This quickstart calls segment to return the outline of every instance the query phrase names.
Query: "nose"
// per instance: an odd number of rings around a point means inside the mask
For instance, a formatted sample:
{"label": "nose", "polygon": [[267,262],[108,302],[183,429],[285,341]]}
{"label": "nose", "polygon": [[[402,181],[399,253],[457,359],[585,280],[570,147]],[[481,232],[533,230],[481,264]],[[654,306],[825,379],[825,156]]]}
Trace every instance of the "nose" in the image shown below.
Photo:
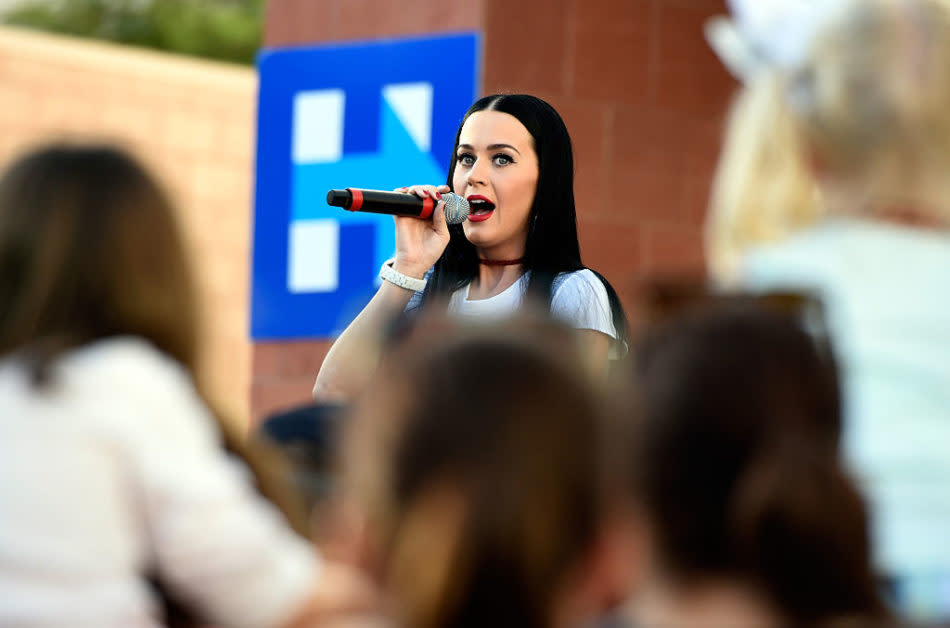
{"label": "nose", "polygon": [[466,183],[470,185],[481,185],[486,183],[487,179],[487,162],[479,157],[468,171],[466,177]]}

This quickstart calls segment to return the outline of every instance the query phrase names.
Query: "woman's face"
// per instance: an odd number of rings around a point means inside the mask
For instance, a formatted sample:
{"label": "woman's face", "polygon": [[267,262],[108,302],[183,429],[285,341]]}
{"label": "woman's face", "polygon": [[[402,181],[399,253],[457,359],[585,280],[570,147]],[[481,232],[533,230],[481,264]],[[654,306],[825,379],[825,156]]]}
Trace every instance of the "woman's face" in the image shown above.
{"label": "woman's face", "polygon": [[524,254],[530,214],[539,175],[538,161],[532,137],[526,128],[512,115],[496,111],[484,110],[469,115],[461,130],[452,187],[455,193],[466,198],[471,203],[471,213],[463,225],[465,236],[478,250],[481,257],[491,259],[517,259]]}

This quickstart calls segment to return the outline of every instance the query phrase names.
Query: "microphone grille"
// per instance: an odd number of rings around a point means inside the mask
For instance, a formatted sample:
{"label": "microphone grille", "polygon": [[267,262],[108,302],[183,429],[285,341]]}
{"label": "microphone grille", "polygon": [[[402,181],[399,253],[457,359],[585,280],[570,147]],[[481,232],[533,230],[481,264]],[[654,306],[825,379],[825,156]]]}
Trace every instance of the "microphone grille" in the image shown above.
{"label": "microphone grille", "polygon": [[470,210],[470,204],[466,199],[453,193],[445,193],[441,196],[445,203],[444,210],[447,224],[461,224],[468,218]]}

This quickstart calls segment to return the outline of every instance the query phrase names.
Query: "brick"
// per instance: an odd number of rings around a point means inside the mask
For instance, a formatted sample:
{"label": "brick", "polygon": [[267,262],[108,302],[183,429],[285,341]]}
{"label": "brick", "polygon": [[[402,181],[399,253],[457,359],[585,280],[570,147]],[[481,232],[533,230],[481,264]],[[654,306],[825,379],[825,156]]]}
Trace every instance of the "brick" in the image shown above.
{"label": "brick", "polygon": [[662,225],[649,225],[645,227],[642,257],[642,270],[649,274],[688,274],[701,273],[704,265],[702,230],[701,226],[689,227]]}
{"label": "brick", "polygon": [[265,42],[268,47],[316,42],[350,40],[363,40],[381,37],[414,35],[428,33],[480,29],[482,25],[483,0],[464,2],[447,2],[436,0],[421,0],[409,3],[394,3],[382,0],[274,0],[268,4],[265,33]]}
{"label": "brick", "polygon": [[576,18],[578,23],[586,26],[627,25],[639,22],[649,22],[652,4],[651,0],[574,0]]}
{"label": "brick", "polygon": [[619,224],[615,222],[581,217],[578,228],[581,251],[585,264],[605,275],[612,282],[624,283],[626,277],[633,276],[639,269],[641,257],[641,230],[639,226]]}
{"label": "brick", "polygon": [[607,201],[603,209],[605,214],[634,223],[644,220],[659,220],[677,222],[686,219],[681,173],[686,169],[689,146],[689,130],[682,127],[682,121],[678,116],[648,109],[625,107],[617,109],[613,120],[609,151],[609,165],[607,175]]}
{"label": "brick", "polygon": [[311,394],[313,383],[313,377],[298,377],[294,378],[284,378],[277,380],[255,380],[251,387],[251,423],[252,429],[273,413],[292,408],[296,406],[312,402]]}
{"label": "brick", "polygon": [[156,125],[159,115],[154,109],[137,102],[127,104],[111,98],[109,103],[103,111],[103,131],[134,142],[149,142],[154,139]]}
{"label": "brick", "polygon": [[255,381],[262,381],[287,377],[311,377],[311,386],[331,343],[327,341],[287,341],[283,342],[267,341],[253,344],[253,374]]}
{"label": "brick", "polygon": [[431,33],[478,29],[482,26],[483,1],[461,2],[447,2],[435,0],[422,0],[406,3],[394,3],[382,0],[339,0],[339,14],[337,28],[334,39],[362,39],[395,36],[406,36]]}
{"label": "brick", "polygon": [[725,109],[736,84],[706,42],[703,33],[703,24],[710,16],[725,13],[719,2],[678,3],[660,2],[657,30],[658,43],[655,104],[665,109],[707,116],[720,116]]}
{"label": "brick", "polygon": [[196,209],[203,213],[207,213],[207,209],[215,200],[219,203],[230,202],[239,197],[243,202],[238,206],[218,212],[225,217],[236,216],[247,217],[251,188],[250,155],[242,168],[224,165],[217,161],[206,159],[200,160],[190,172],[189,181],[189,198],[195,201],[203,201]]}
{"label": "brick", "polygon": [[696,116],[646,108],[617,108],[613,124],[608,173],[608,206],[633,221],[646,221],[682,224],[697,223],[707,202],[700,190],[707,186],[718,155],[718,122]]}
{"label": "brick", "polygon": [[266,6],[264,41],[267,46],[284,46],[332,40],[337,30],[338,20],[338,3],[334,0],[270,0]]}
{"label": "brick", "polygon": [[651,38],[655,36],[650,27],[649,16],[649,3],[630,3],[640,9],[636,19],[614,20],[611,11],[606,12],[601,20],[579,20],[574,24],[570,46],[573,53],[570,86],[570,93],[577,97],[608,102],[617,102],[625,104],[646,104],[649,96]]}
{"label": "brick", "polygon": [[560,113],[569,131],[573,146],[575,169],[575,193],[579,213],[598,206],[605,202],[606,186],[607,153],[605,142],[610,114],[607,106],[599,103],[570,98],[553,98],[550,102]]}
{"label": "brick", "polygon": [[157,120],[157,134],[163,144],[173,150],[189,153],[207,153],[214,150],[215,127],[218,122],[191,109],[176,108],[167,110]]}
{"label": "brick", "polygon": [[568,0],[521,0],[517,3],[506,0],[485,0],[484,78],[486,93],[498,91],[563,94],[566,88],[564,75],[565,51],[564,41],[567,30],[566,10],[568,6]]}
{"label": "brick", "polygon": [[365,39],[383,36],[392,36],[406,34],[406,26],[401,17],[404,3],[381,2],[377,0],[344,0],[339,5],[339,15],[338,28],[334,38],[339,40],[354,39]]}
{"label": "brick", "polygon": [[0,78],[0,112],[7,120],[4,121],[4,125],[9,124],[10,120],[21,117],[26,117],[26,113],[30,110],[34,101],[34,97],[30,90],[24,86],[13,84],[9,84]]}

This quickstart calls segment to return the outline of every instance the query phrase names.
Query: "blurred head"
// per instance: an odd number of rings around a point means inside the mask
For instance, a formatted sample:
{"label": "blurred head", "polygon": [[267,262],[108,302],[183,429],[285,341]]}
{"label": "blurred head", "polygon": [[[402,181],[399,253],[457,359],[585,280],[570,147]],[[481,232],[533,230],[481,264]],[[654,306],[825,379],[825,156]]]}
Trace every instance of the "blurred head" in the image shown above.
{"label": "blurred head", "polygon": [[788,78],[785,97],[816,163],[820,177],[859,190],[851,200],[860,204],[849,211],[875,211],[888,204],[915,203],[922,208],[941,212],[942,219],[950,219],[946,200],[950,187],[945,177],[950,164],[950,8],[941,0],[852,0],[841,14],[824,29],[805,64]]}
{"label": "blurred head", "polygon": [[138,335],[190,368],[194,365],[197,342],[196,301],[183,243],[172,207],[158,185],[135,160],[113,147],[60,144],[39,148],[16,160],[0,181],[0,355],[25,349],[40,365],[60,352],[109,336]]}
{"label": "blurred head", "polygon": [[636,356],[643,414],[634,438],[635,492],[640,496],[654,546],[654,574],[684,590],[726,580],[760,593],[778,614],[795,625],[846,615],[878,614],[881,610],[871,569],[866,512],[860,495],[839,467],[836,452],[840,430],[840,400],[833,362],[790,315],[754,307],[723,307],[709,310],[697,309],[654,327],[644,338]]}
{"label": "blurred head", "polygon": [[711,275],[724,284],[733,283],[737,276],[742,255],[749,247],[779,241],[798,230],[815,223],[821,214],[817,187],[807,162],[800,131],[783,97],[781,77],[777,73],[767,72],[757,76],[740,91],[733,103],[727,120],[722,149],[711,189],[705,232],[706,256]]}
{"label": "blurred head", "polygon": [[391,359],[349,420],[344,459],[347,488],[365,515],[370,567],[394,596],[400,625],[416,627],[496,625],[551,626],[618,593],[604,580],[594,584],[595,576],[605,578],[606,566],[597,567],[598,548],[605,519],[606,468],[602,453],[603,426],[600,402],[576,363],[576,351],[549,347],[573,347],[574,334],[557,326],[540,331],[513,323],[505,330],[466,332],[457,328],[438,344],[411,342]]}
{"label": "blurred head", "polygon": [[[195,380],[199,341],[197,297],[184,242],[174,210],[160,186],[136,160],[113,146],[54,144],[31,151],[14,162],[0,180],[0,357],[16,353],[26,362],[37,385],[47,382],[50,366],[61,354],[95,341],[118,336],[137,336],[180,363]],[[276,504],[299,533],[306,533],[307,525],[298,500],[286,487],[279,459],[245,442],[234,421],[228,420],[196,380],[195,385],[217,420],[226,448],[245,460],[254,475],[259,491]]]}
{"label": "blurred head", "polygon": [[851,0],[821,28],[804,60],[792,68],[767,71],[746,84],[733,107],[712,194],[707,231],[708,252],[712,271],[726,279],[735,274],[736,260],[748,246],[779,239],[830,212],[872,214],[910,208],[943,223],[950,219],[950,185],[945,174],[950,168],[950,9],[944,0]]}

